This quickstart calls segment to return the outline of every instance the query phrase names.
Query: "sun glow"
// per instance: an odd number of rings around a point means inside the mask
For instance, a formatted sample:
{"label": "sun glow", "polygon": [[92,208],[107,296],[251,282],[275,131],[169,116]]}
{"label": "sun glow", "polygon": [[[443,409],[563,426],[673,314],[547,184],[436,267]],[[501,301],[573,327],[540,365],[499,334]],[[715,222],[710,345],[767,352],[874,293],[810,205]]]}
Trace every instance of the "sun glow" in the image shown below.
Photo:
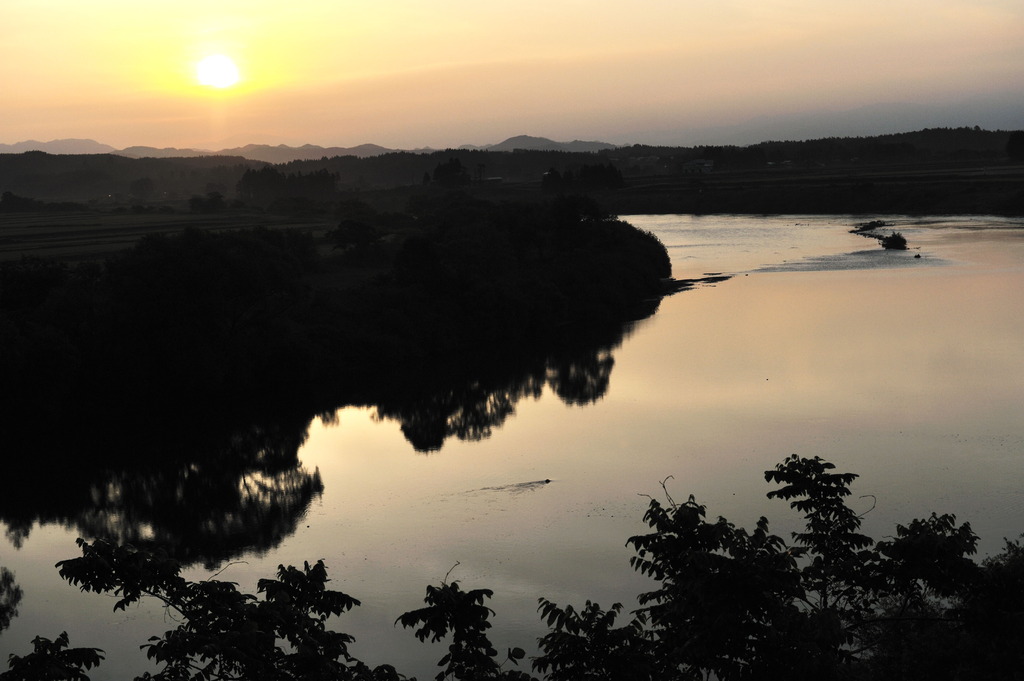
{"label": "sun glow", "polygon": [[196,73],[198,82],[202,85],[221,89],[233,86],[240,81],[239,70],[232,59],[222,54],[216,54],[206,57],[198,62]]}

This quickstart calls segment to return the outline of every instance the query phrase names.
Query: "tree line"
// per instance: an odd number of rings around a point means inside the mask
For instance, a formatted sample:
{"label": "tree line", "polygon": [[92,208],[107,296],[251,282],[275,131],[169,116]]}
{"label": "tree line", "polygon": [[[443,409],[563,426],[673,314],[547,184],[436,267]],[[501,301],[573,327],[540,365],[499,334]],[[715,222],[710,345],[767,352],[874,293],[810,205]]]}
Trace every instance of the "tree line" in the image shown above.
{"label": "tree line", "polygon": [[202,419],[275,411],[296,404],[335,404],[376,396],[389,378],[458,358],[462,363],[540,344],[566,327],[631,319],[646,299],[659,297],[671,268],[666,250],[655,237],[611,217],[585,199],[564,196],[545,204],[497,204],[462,195],[421,198],[400,215],[349,206],[348,217],[325,241],[307,231],[262,229],[213,232],[190,227],[177,236],[151,236],[103,263],[70,264],[32,258],[0,264],[0,371],[6,377],[0,411],[9,416],[4,434],[43,419],[61,421],[69,432],[108,413],[134,414],[151,423],[162,405],[175,405],[171,413]]}
{"label": "tree line", "polygon": [[[231,201],[236,198],[262,208],[284,198],[323,199],[338,192],[381,190],[422,185],[424,176],[446,188],[495,177],[506,183],[539,183],[550,168],[578,177],[583,166],[613,166],[627,179],[690,174],[693,160],[713,161],[715,171],[764,169],[782,163],[839,167],[860,164],[898,164],[912,162],[951,162],[974,160],[989,162],[1021,158],[1019,137],[1024,131],[990,131],[972,127],[930,129],[879,136],[766,141],[750,145],[659,146],[638,144],[593,152],[541,150],[493,151],[481,149],[453,149],[420,153],[399,151],[369,157],[343,156],[295,161],[276,165],[235,157],[151,158],[136,159],[114,155],[54,155],[38,152],[0,155],[0,190],[45,201],[74,201],[82,203],[137,203],[177,200],[219,192]],[[454,173],[445,178],[445,165],[458,162]],[[441,177],[433,177],[441,167]]]}

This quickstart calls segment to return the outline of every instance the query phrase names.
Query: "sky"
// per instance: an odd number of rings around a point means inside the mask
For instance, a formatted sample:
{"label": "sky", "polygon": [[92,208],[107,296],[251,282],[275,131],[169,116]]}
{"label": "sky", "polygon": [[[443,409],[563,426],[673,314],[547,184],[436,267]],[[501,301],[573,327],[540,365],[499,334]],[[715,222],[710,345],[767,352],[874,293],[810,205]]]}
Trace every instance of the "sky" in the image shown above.
{"label": "sky", "polygon": [[[630,144],[753,143],[758,135],[788,139],[880,133],[940,126],[979,125],[988,129],[1024,129],[1024,2],[1020,0],[538,0],[245,0],[1,0],[0,5],[0,143],[86,137],[120,148],[135,145],[215,149],[248,143],[338,146],[372,143],[405,149],[496,143],[518,134]],[[213,53],[229,57],[237,66],[240,80],[228,88],[199,83],[197,63]]]}

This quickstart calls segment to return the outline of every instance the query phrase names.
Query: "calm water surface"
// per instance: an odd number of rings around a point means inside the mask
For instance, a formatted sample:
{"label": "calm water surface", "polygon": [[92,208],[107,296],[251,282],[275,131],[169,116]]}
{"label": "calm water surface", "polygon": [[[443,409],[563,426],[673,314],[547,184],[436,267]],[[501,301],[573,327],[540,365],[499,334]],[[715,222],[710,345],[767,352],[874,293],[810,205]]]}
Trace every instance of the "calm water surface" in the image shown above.
{"label": "calm water surface", "polygon": [[[661,495],[661,480],[677,500],[693,493],[712,518],[720,515],[748,528],[763,514],[784,537],[797,526],[785,503],[767,500],[763,472],[791,453],[828,458],[841,469],[858,473],[852,505],[867,511],[866,532],[878,539],[893,532],[894,524],[935,512],[953,512],[980,534],[983,554],[999,550],[1003,537],[1018,537],[1024,527],[1024,221],[980,218],[889,218],[909,240],[909,252],[884,252],[873,239],[848,233],[856,220],[848,217],[630,216],[625,219],[658,235],[669,249],[677,279],[727,273],[731,279],[671,296],[616,349],[609,388],[601,400],[586,406],[568,406],[545,389],[539,399],[523,398],[503,426],[481,441],[448,440],[439,452],[416,453],[395,423],[370,409],[341,409],[329,423],[314,421],[300,456],[306,468],[319,470],[325,487],[293,534],[265,556],[245,555],[219,575],[250,590],[280,564],[325,559],[336,587],[362,600],[363,606],[341,617],[336,627],[357,636],[351,652],[370,664],[392,663],[403,673],[429,679],[445,649],[417,642],[411,631],[394,627],[396,616],[421,604],[424,588],[448,575],[466,587],[494,589],[492,642],[529,649],[543,632],[536,610],[538,596],[581,607],[586,599],[635,606],[635,595],[650,584],[630,571],[625,540],[646,528],[640,523],[650,495]],[[12,570],[25,593],[20,615],[0,638],[0,659],[10,651],[27,652],[30,638],[69,630],[73,644],[106,648],[108,659],[92,678],[123,678],[142,669],[137,645],[174,625],[152,604],[114,615],[112,598],[81,594],[58,579],[53,562],[76,555],[75,533],[56,526],[35,527],[19,550],[0,539],[0,564]],[[210,573],[195,567],[189,575],[200,579]]]}

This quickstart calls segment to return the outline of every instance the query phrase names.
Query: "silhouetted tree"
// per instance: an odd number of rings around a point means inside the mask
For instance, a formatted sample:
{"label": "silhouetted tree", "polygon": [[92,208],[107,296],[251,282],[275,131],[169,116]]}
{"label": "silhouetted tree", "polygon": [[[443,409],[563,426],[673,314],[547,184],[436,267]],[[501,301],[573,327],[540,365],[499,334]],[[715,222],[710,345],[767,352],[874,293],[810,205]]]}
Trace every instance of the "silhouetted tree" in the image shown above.
{"label": "silhouetted tree", "polygon": [[449,678],[470,680],[507,679],[511,681],[534,681],[527,673],[502,669],[504,662],[509,661],[514,664],[525,657],[525,651],[519,648],[509,649],[504,660],[499,661],[498,653],[486,634],[486,630],[491,627],[489,617],[495,613],[483,603],[494,595],[490,589],[462,590],[456,581],[449,583],[445,581],[439,587],[427,586],[425,599],[426,607],[402,614],[395,622],[407,628],[416,628],[415,634],[418,640],[438,642],[450,635],[452,640],[447,653],[437,664],[443,668],[435,677],[435,681],[444,681]]}
{"label": "silhouetted tree", "polygon": [[879,237],[879,240],[883,248],[890,250],[907,250],[907,239],[899,232],[891,232],[891,234]]}
{"label": "silhouetted tree", "polygon": [[433,182],[439,185],[447,187],[455,187],[467,185],[471,182],[470,174],[458,158],[452,157],[447,162],[438,164],[435,168],[433,175]]}
{"label": "silhouetted tree", "polygon": [[218,192],[210,192],[205,196],[194,196],[190,198],[189,203],[190,211],[194,213],[211,213],[220,212],[225,206],[224,198],[222,194]]}
{"label": "silhouetted tree", "polygon": [[625,184],[621,172],[610,163],[606,164],[585,165],[580,168],[579,181],[585,191],[606,191],[622,188]]}
{"label": "silhouetted tree", "polygon": [[1011,159],[1018,160],[1024,160],[1024,131],[1015,131],[1010,133],[1006,146],[1006,153]]}
{"label": "silhouetted tree", "polygon": [[[531,666],[553,681],[694,681],[711,678],[726,681],[905,679],[1017,679],[1024,656],[1024,546],[1008,542],[1005,551],[979,565],[970,559],[978,542],[969,525],[939,514],[896,527],[895,535],[876,543],[860,531],[863,516],[847,504],[855,474],[837,473],[828,461],[793,455],[763,475],[778,486],[767,496],[788,501],[806,522],[790,544],[772,533],[764,516],[750,532],[720,517],[711,522],[693,496],[678,504],[665,487],[666,501],[651,498],[644,519],[651,532],[631,537],[633,568],[653,581],[653,590],[638,595],[640,607],[624,626],[615,627],[621,604],[606,610],[590,600],[579,610],[540,598],[538,610],[549,629]],[[181,566],[162,552],[79,540],[82,556],[57,563],[61,577],[85,591],[115,595],[114,610],[122,610],[146,597],[158,599],[173,613],[176,627],[142,645],[160,671],[141,677],[160,681],[258,679],[397,681],[401,676],[388,664],[371,670],[347,651],[354,637],[328,628],[328,622],[361,604],[354,597],[328,588],[324,561],[301,568],[279,566],[276,579],[260,579],[256,596],[239,592],[235,584],[212,579],[192,583],[181,576]],[[508,648],[503,656],[487,634],[493,612],[485,603],[494,595],[490,589],[464,589],[446,576],[439,586],[427,586],[423,607],[401,614],[395,622],[413,630],[419,641],[448,642],[435,679],[534,681],[527,673],[504,667],[526,657],[522,648]],[[35,638],[33,653],[11,656],[11,670],[0,674],[0,681],[85,680],[85,671],[103,659],[98,649],[70,649],[66,633],[53,640]]]}
{"label": "silhouetted tree", "polygon": [[239,180],[236,186],[236,192],[240,199],[248,203],[264,205],[268,204],[280,196],[284,189],[286,181],[285,175],[273,167],[267,166],[257,169],[247,169]]}
{"label": "silhouetted tree", "polygon": [[336,229],[328,233],[327,237],[332,240],[337,248],[357,248],[369,245],[379,240],[380,236],[373,226],[357,220],[343,220]]}
{"label": "silhouetted tree", "polygon": [[0,311],[17,312],[25,313],[40,306],[54,290],[66,283],[71,278],[71,269],[66,263],[29,256],[24,256],[19,260],[0,264]]}
{"label": "silhouetted tree", "polygon": [[0,212],[26,212],[42,210],[45,205],[43,202],[33,199],[16,195],[9,191],[5,191],[0,197]]}
{"label": "silhouetted tree", "polygon": [[559,193],[565,191],[565,187],[562,175],[556,168],[551,168],[543,174],[541,180],[541,186],[543,191],[549,193]]}

